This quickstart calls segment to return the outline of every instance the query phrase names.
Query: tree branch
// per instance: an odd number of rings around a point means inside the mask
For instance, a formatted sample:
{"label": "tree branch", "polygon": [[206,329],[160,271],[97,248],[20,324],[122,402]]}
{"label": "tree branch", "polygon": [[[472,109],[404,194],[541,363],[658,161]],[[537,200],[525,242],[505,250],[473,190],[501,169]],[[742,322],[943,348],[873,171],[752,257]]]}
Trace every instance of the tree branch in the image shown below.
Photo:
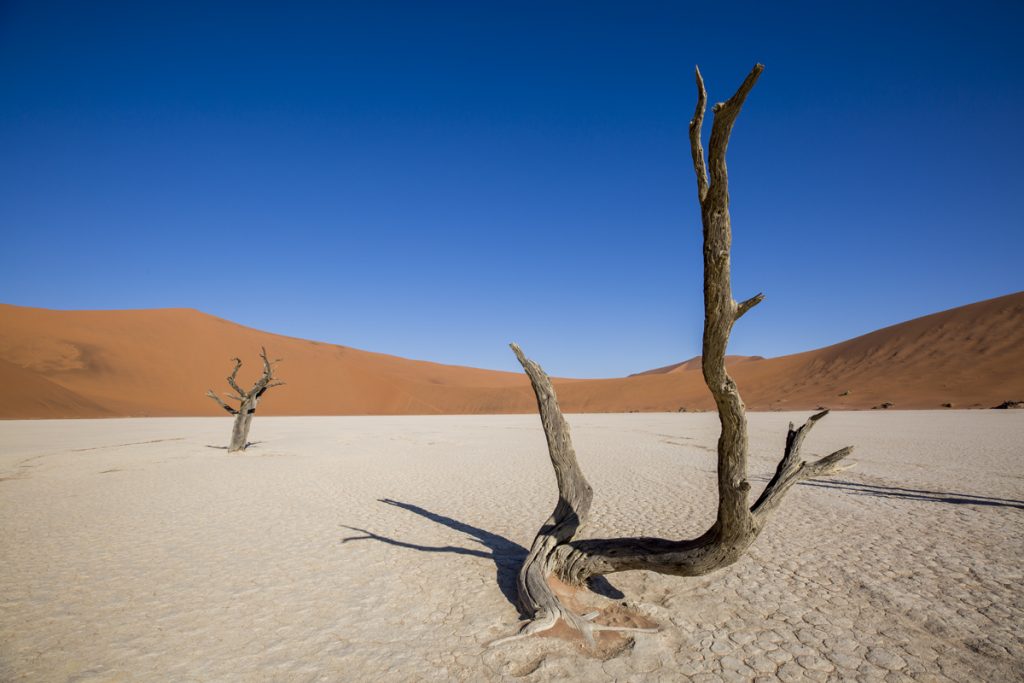
{"label": "tree branch", "polygon": [[260,356],[263,362],[264,368],[264,374],[268,376],[268,377],[272,375],[272,364],[267,355],[265,347],[261,347]]}
{"label": "tree branch", "polygon": [[227,379],[229,385],[239,396],[245,396],[246,392],[238,385],[236,380],[238,372],[242,364],[242,360],[236,357],[232,359],[235,363],[234,367],[230,375]]}
{"label": "tree branch", "polygon": [[555,391],[548,376],[537,363],[527,358],[518,345],[513,343],[510,346],[529,377],[535,394],[548,445],[550,458],[555,471],[560,499],[575,509],[577,519],[582,520],[587,514],[592,496],[592,489],[580,469],[571,440],[569,427],[562,414]]}
{"label": "tree branch", "polygon": [[218,396],[212,390],[208,390],[206,395],[212,399],[226,411],[232,415],[237,415],[238,411],[228,405]]}
{"label": "tree branch", "polygon": [[571,440],[569,428],[561,412],[555,392],[549,378],[539,365],[526,357],[518,345],[512,343],[511,347],[529,378],[535,394],[552,464],[556,478],[559,496],[555,509],[538,532],[517,578],[520,607],[532,620],[520,634],[526,635],[551,628],[561,618],[584,634],[588,641],[592,640],[590,625],[563,605],[548,584],[548,578],[553,572],[553,553],[558,546],[571,540],[586,522],[593,496],[593,490],[580,469]]}
{"label": "tree branch", "polygon": [[708,191],[708,180],[701,137],[702,133],[702,124],[706,108],[707,96],[702,76],[698,66],[695,70],[695,75],[698,97],[694,115],[689,124],[689,137],[693,164],[697,179],[698,193],[699,202],[703,203]]}
{"label": "tree branch", "polygon": [[765,297],[763,293],[760,293],[736,305],[736,311],[734,316],[734,320],[737,320],[752,308],[763,301]]}
{"label": "tree branch", "polygon": [[261,397],[269,387],[269,383],[273,380],[273,364],[268,358],[265,347],[261,347],[260,356],[263,363],[263,373],[255,383],[253,387],[247,395],[251,399],[257,399]]}
{"label": "tree branch", "polygon": [[846,468],[838,464],[853,451],[853,447],[846,447],[811,463],[804,462],[800,457],[800,450],[806,437],[817,422],[825,417],[830,411],[826,410],[813,415],[800,427],[795,429],[792,422],[789,426],[784,454],[778,465],[775,473],[751,510],[758,525],[762,525],[770,512],[778,506],[786,492],[795,484],[807,478],[829,475]]}
{"label": "tree branch", "polygon": [[727,101],[714,105],[712,109],[714,116],[708,151],[708,163],[710,167],[710,193],[716,194],[719,202],[724,202],[728,206],[728,177],[725,156],[732,129],[747,96],[756,83],[764,68],[763,64],[756,64],[734,95]]}

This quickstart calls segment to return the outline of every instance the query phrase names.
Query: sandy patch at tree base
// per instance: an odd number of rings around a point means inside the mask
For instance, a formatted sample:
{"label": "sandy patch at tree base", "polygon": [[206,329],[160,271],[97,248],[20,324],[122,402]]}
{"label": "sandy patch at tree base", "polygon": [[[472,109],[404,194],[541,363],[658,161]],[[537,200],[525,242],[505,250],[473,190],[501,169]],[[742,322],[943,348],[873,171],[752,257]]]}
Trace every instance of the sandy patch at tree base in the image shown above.
{"label": "sandy patch at tree base", "polygon": [[[533,535],[552,509],[557,494],[537,416],[256,418],[251,436],[258,443],[242,456],[225,453],[231,419],[186,418],[0,422],[0,680],[218,680],[265,681],[553,679],[568,676],[597,680],[829,680],[1016,680],[1024,677],[1024,563],[1024,411],[948,411],[835,413],[818,425],[804,447],[808,457],[853,443],[856,468],[837,477],[796,486],[748,555],[729,569],[693,580],[638,572],[609,575],[598,591],[626,603],[662,627],[606,659],[585,656],[576,644],[559,638],[531,638],[488,649],[488,642],[516,632],[515,575]],[[579,459],[596,492],[588,535],[694,536],[714,519],[716,414],[570,415]],[[763,486],[781,454],[788,420],[803,420],[808,413],[751,414],[752,492]]]}

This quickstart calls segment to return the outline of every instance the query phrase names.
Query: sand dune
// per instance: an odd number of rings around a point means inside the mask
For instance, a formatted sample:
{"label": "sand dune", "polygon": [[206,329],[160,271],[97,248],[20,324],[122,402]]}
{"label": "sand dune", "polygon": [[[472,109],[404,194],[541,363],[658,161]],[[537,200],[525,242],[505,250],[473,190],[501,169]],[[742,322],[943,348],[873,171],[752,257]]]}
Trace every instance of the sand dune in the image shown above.
{"label": "sand dune", "polygon": [[[694,370],[701,370],[701,356],[696,356],[685,361],[629,375],[631,377],[646,375],[679,373]],[[753,361],[765,360],[763,356],[746,356],[726,355],[726,361],[732,368],[738,364]]]}
{"label": "sand dune", "polygon": [[[0,418],[35,418],[218,415],[219,409],[203,395],[208,388],[224,391],[224,378],[235,354],[248,361],[239,376],[248,383],[256,376],[256,353],[261,345],[285,360],[279,373],[289,384],[269,394],[260,411],[274,415],[398,414],[460,414],[530,412],[535,408],[526,378],[520,374],[446,365],[412,360],[254,330],[190,309],[118,311],[59,311],[0,305],[0,376],[7,390],[0,404]],[[832,408],[865,409],[890,401],[897,408],[936,408],[947,402],[959,407],[985,407],[1024,397],[1024,291],[916,319],[822,349],[776,358],[730,357],[729,366],[749,407],[756,410]],[[707,410],[714,406],[702,381],[699,358],[623,378],[599,380],[560,380],[555,383],[567,412],[602,412]]]}
{"label": "sand dune", "polygon": [[91,417],[109,417],[114,415],[111,411],[49,380],[41,374],[0,359],[0,376],[3,382],[4,391],[0,393],[0,415],[6,418],[30,418],[49,415],[58,416]]}

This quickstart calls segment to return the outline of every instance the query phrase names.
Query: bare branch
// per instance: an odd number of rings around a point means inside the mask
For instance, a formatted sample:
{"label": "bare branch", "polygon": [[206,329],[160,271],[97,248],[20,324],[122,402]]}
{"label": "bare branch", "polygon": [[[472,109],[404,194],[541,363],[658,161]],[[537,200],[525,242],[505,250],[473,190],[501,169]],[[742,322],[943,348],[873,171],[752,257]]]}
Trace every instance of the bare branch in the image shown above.
{"label": "bare branch", "polygon": [[208,390],[206,395],[212,399],[226,411],[230,414],[237,415],[238,411],[228,405],[218,396],[212,390]]}
{"label": "bare branch", "polygon": [[734,320],[737,320],[752,308],[763,301],[765,297],[763,293],[759,293],[753,297],[737,304]]}
{"label": "bare branch", "polygon": [[592,641],[592,629],[589,624],[564,606],[548,584],[548,577],[553,573],[555,549],[573,538],[586,521],[594,492],[580,469],[571,440],[569,428],[561,412],[555,392],[549,378],[539,365],[526,357],[518,345],[512,343],[511,347],[531,381],[548,445],[550,459],[555,472],[559,495],[557,505],[538,533],[518,576],[518,592],[520,607],[531,619],[520,634],[525,635],[552,628],[560,617],[582,632],[588,641]]}
{"label": "bare branch", "polygon": [[744,103],[747,96],[754,86],[764,69],[764,64],[757,63],[733,96],[725,102],[715,104],[712,109],[716,116],[716,121],[725,115],[724,110],[731,108],[735,108],[737,113]]}
{"label": "bare branch", "polygon": [[805,478],[812,478],[829,476],[838,472],[844,471],[854,466],[854,463],[842,465],[838,463],[852,453],[854,446],[847,446],[832,453],[812,463],[807,463],[804,468]]}
{"label": "bare branch", "polygon": [[236,378],[239,370],[242,365],[242,360],[236,357],[232,359],[235,364],[230,376],[226,379],[229,385],[237,394],[245,396],[246,392],[237,384]]}
{"label": "bare branch", "polygon": [[579,467],[571,440],[569,427],[563,416],[553,387],[548,376],[537,363],[527,358],[518,345],[513,343],[511,347],[529,377],[537,399],[538,407],[548,444],[550,457],[554,468],[561,498],[582,508],[582,514],[586,514],[592,494],[592,490]]}
{"label": "bare branch", "polygon": [[279,363],[283,361],[283,358],[275,358],[271,360],[267,355],[265,347],[261,347],[261,351],[260,356],[264,364],[265,372],[268,368],[272,368],[271,369]]}
{"label": "bare branch", "polygon": [[255,383],[250,391],[247,395],[252,399],[258,399],[267,391],[269,383],[273,380],[273,364],[268,358],[265,347],[261,347],[260,356],[263,363],[263,371],[261,376]]}
{"label": "bare branch", "polygon": [[784,454],[778,465],[775,473],[751,510],[758,524],[763,524],[768,515],[781,501],[786,492],[795,484],[807,478],[829,475],[846,468],[839,466],[839,462],[852,452],[852,447],[846,447],[812,463],[806,463],[799,456],[804,440],[816,423],[825,417],[830,411],[826,410],[813,415],[798,429],[790,422]]}
{"label": "bare branch", "polygon": [[706,108],[707,96],[702,76],[697,66],[695,73],[698,97],[694,115],[689,124],[689,137],[693,164],[697,179],[699,201],[703,203],[708,191],[708,180],[701,137],[702,133],[702,124]]}
{"label": "bare branch", "polygon": [[725,102],[716,104],[712,109],[714,117],[708,152],[708,162],[710,169],[710,193],[717,195],[717,201],[728,207],[728,180],[725,156],[732,129],[747,96],[757,81],[764,68],[763,64],[756,64],[734,95]]}

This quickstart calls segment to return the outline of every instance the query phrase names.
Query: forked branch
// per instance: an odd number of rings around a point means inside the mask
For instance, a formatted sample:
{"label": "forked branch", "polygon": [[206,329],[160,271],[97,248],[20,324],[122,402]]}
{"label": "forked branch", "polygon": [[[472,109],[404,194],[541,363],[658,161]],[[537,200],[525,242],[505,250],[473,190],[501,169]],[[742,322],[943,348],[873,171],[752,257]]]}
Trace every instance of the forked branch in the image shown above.
{"label": "forked branch", "polygon": [[769,514],[781,501],[785,493],[795,484],[804,479],[827,476],[851,467],[853,465],[840,465],[841,461],[852,452],[852,447],[845,447],[811,463],[804,462],[800,457],[800,451],[804,440],[815,424],[830,412],[825,410],[810,417],[801,427],[794,429],[794,425],[790,422],[783,459],[779,462],[775,473],[752,508],[756,523],[762,524]]}

